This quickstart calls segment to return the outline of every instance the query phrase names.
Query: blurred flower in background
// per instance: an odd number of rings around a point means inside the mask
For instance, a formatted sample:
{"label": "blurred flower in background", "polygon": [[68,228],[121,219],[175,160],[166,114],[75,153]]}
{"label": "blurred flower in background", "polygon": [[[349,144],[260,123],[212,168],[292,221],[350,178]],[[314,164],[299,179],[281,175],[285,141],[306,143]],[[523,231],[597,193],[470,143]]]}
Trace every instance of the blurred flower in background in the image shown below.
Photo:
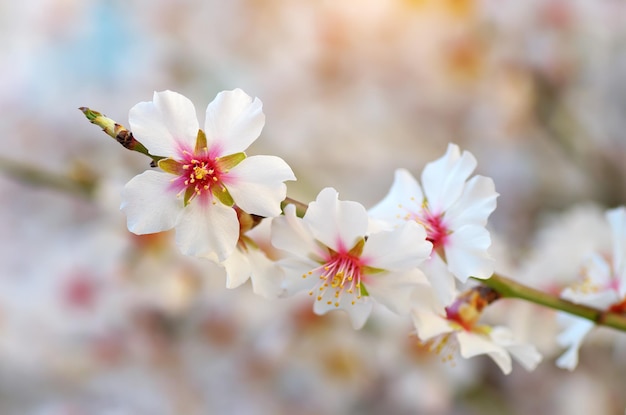
{"label": "blurred flower in background", "polygon": [[[626,4],[619,1],[408,0],[282,1],[268,0],[197,1],[38,0],[0,3],[0,125],[3,131],[0,158],[0,220],[4,245],[0,251],[0,414],[117,414],[462,413],[610,414],[624,411],[624,347],[601,340],[584,342],[577,369],[572,373],[555,368],[554,359],[560,352],[550,331],[555,314],[546,310],[526,312],[513,300],[497,301],[483,317],[495,323],[511,316],[525,329],[525,340],[553,349],[534,373],[516,370],[506,378],[486,356],[447,365],[408,335],[412,322],[376,309],[362,330],[354,332],[344,314],[314,315],[308,294],[274,302],[255,295],[249,282],[234,290],[226,290],[224,270],[208,261],[180,256],[170,233],[140,236],[129,233],[119,207],[122,185],[148,167],[149,159],[123,149],[84,120],[77,107],[90,106],[127,126],[129,108],[162,90],[176,90],[198,103],[208,103],[219,91],[240,88],[262,100],[267,125],[248,153],[278,155],[292,167],[299,181],[287,183],[290,197],[309,202],[323,187],[332,186],[347,200],[357,200],[369,208],[386,194],[396,168],[405,168],[415,176],[453,141],[477,157],[477,174],[492,177],[500,197],[488,226],[503,249],[493,246],[496,265],[528,284],[558,291],[578,278],[566,265],[579,264],[583,255],[606,246],[609,230],[600,228],[603,210],[626,203],[626,81]],[[573,219],[571,208],[582,203],[598,205]],[[549,215],[552,237],[544,226]]]}

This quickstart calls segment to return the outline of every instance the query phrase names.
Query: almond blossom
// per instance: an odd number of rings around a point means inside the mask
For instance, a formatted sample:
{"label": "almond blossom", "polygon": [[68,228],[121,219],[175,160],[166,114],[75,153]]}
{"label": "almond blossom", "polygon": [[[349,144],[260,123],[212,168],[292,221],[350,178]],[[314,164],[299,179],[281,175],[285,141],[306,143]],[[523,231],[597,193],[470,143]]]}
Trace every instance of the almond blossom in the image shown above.
{"label": "almond blossom", "polygon": [[[481,176],[475,176],[468,180],[478,163],[471,153],[465,151],[461,154],[458,145],[450,144],[445,155],[433,162],[427,164],[421,176],[422,187],[406,169],[396,169],[394,182],[389,192],[382,201],[369,210],[371,216],[395,226],[408,221],[419,223],[425,227],[428,239],[433,245],[433,252],[447,263],[447,269],[460,281],[465,283],[470,276],[483,279],[489,278],[494,270],[494,262],[487,251],[491,243],[489,232],[485,228],[489,215],[495,210],[497,194],[492,179]],[[451,292],[454,288],[454,278],[447,272],[435,274],[427,273],[429,280],[440,296],[442,302],[448,302]]]}
{"label": "almond blossom", "polygon": [[285,251],[288,256],[278,263],[286,272],[285,287],[289,295],[306,288],[314,298],[314,312],[320,315],[337,308],[345,310],[349,315],[355,329],[362,328],[369,315],[376,300],[398,314],[408,312],[412,291],[417,288],[428,288],[425,278],[417,266],[428,257],[433,245],[426,240],[426,232],[422,226],[414,222],[408,222],[390,231],[386,230],[368,234],[369,219],[365,208],[357,202],[338,200],[337,190],[326,187],[309,206],[303,218],[297,218],[294,205],[287,205],[284,217],[274,218],[272,225],[272,242],[275,247]]}
{"label": "almond blossom", "polygon": [[184,254],[203,257],[215,256],[220,263],[232,254],[239,238],[239,225],[234,205],[248,213],[266,217],[273,217],[281,214],[280,203],[286,196],[285,180],[296,180],[293,172],[283,160],[274,156],[248,156],[243,152],[259,135],[265,123],[261,100],[250,97],[240,89],[220,92],[207,108],[204,130],[199,129],[195,107],[189,99],[173,91],[155,92],[153,101],[139,103],[130,110],[129,120],[134,136],[147,148],[151,155],[165,157],[157,163],[162,171],[147,171],[135,177],[127,183],[122,194],[121,209],[126,213],[129,230],[137,234],[153,233],[175,228],[177,244]]}
{"label": "almond blossom", "polygon": [[486,353],[492,359],[506,375],[512,371],[512,357],[528,370],[534,370],[542,358],[534,346],[516,342],[512,332],[509,328],[502,326],[493,326],[477,323],[484,309],[489,303],[489,290],[481,291],[481,289],[472,289],[458,296],[456,300],[441,311],[437,298],[423,299],[424,291],[420,292],[421,296],[419,304],[412,309],[412,317],[420,341],[426,344],[430,349],[440,355],[443,361],[452,361],[458,352],[464,358],[469,358]]}
{"label": "almond blossom", "polygon": [[[561,297],[576,303],[614,312],[626,312],[626,207],[621,207],[607,211],[606,218],[611,228],[612,238],[612,254],[609,259],[594,253],[586,262],[583,267],[583,279],[580,283],[566,289],[561,293]],[[578,351],[584,338],[596,325],[591,321],[570,315],[560,315],[559,320],[566,328],[558,337],[559,344],[568,348],[556,363],[559,367],[572,370],[578,365]]]}

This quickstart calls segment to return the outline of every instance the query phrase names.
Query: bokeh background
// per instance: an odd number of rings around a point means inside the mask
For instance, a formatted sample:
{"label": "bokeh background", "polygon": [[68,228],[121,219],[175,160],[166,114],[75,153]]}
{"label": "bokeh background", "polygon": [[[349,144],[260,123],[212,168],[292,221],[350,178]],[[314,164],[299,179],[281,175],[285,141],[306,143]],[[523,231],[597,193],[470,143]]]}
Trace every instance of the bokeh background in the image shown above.
{"label": "bokeh background", "polygon": [[345,0],[338,1],[276,0],[32,0],[0,2],[0,198],[0,414],[415,414],[622,414],[626,405],[626,357],[622,334],[600,330],[583,347],[580,366],[572,373],[555,368],[557,326],[554,313],[517,302],[497,302],[491,319],[513,325],[521,336],[544,351],[545,360],[533,374],[518,366],[506,377],[485,357],[445,364],[418,345],[408,322],[379,309],[365,328],[355,333],[342,313],[314,317],[307,295],[273,302],[254,296],[249,285],[226,291],[223,270],[208,262],[180,256],[168,234],[138,237],[127,232],[118,194],[126,181],[147,168],[148,159],[124,149],[85,120],[78,107],[87,105],[126,125],[128,110],[137,102],[151,100],[153,90],[173,89],[193,99],[201,120],[206,106],[220,90],[240,88],[263,101],[267,122],[261,137],[248,153],[279,155],[291,165],[299,180],[289,184],[289,195],[307,203],[325,186],[335,186],[342,197],[370,206],[385,195],[397,166],[419,175],[425,163],[442,155],[451,141],[477,156],[479,173],[493,178],[500,196],[490,223],[499,272],[552,291],[576,279],[578,262],[591,249],[607,249],[608,235],[602,212],[626,201],[626,4],[616,0]]}

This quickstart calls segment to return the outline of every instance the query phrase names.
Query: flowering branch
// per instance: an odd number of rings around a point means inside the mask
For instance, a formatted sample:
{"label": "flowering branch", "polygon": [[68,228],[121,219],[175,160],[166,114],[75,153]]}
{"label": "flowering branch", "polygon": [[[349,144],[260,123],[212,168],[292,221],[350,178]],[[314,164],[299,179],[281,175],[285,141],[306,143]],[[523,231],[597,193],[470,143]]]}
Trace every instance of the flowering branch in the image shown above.
{"label": "flowering branch", "polygon": [[[504,298],[516,298],[561,311],[589,320],[599,325],[604,325],[626,332],[626,317],[621,313],[598,310],[590,307],[565,300],[557,296],[527,286],[498,274],[494,273],[489,279],[475,279],[484,285],[493,289]],[[130,131],[120,124],[94,110],[84,107],[79,107],[90,122],[101,127],[106,134],[114,138],[124,147],[130,150],[139,152],[152,158],[154,163],[159,163],[157,162],[165,157],[154,156],[149,153],[145,146],[135,139]],[[308,208],[307,204],[294,199],[287,196],[280,205],[283,212],[287,205],[294,205],[296,209],[296,216],[303,217]],[[15,166],[4,159],[0,166]],[[32,172],[36,177],[41,176],[36,172]]]}
{"label": "flowering branch", "polygon": [[[517,298],[576,316],[557,340],[570,349],[556,362],[559,367],[574,369],[581,341],[595,324],[626,331],[626,207],[614,209],[605,214],[611,226],[614,250],[610,263],[598,255],[582,267],[583,283],[556,294],[545,293],[494,273],[495,263],[488,251],[492,241],[486,225],[498,197],[493,179],[473,174],[478,162],[472,154],[451,143],[443,156],[424,167],[420,182],[406,169],[397,169],[390,191],[380,202],[368,210],[358,202],[339,200],[337,190],[325,187],[309,205],[287,197],[285,181],[296,180],[290,166],[277,156],[247,155],[245,150],[260,134],[265,121],[261,101],[238,89],[221,92],[207,107],[204,129],[200,128],[193,102],[172,91],[155,92],[153,101],[137,104],[129,112],[130,127],[143,143],[136,140],[130,130],[86,106],[80,108],[87,118],[126,148],[150,156],[152,169],[129,180],[122,193],[121,211],[126,212],[129,230],[137,234],[155,233],[175,228],[177,245],[184,254],[213,260],[225,268],[228,288],[234,288],[251,279],[254,292],[272,299],[308,289],[317,315],[340,308],[349,314],[355,330],[363,326],[376,302],[401,315],[411,314],[419,339],[439,354],[455,343],[464,358],[487,353],[505,373],[510,373],[512,357],[530,371],[542,360],[535,346],[517,343],[510,328],[480,324],[483,309],[497,298]],[[264,218],[271,218],[271,244],[282,252],[279,261],[269,260],[248,232]],[[470,277],[483,285],[460,293]]]}

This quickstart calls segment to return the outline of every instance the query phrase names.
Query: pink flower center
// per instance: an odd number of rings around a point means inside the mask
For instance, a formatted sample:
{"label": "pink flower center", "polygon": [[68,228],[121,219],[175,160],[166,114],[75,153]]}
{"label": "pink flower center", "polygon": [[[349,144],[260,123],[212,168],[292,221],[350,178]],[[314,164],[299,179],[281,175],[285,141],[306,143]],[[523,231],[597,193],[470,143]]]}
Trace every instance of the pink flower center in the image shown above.
{"label": "pink flower center", "polygon": [[326,261],[319,267],[310,271],[301,277],[306,278],[314,274],[319,274],[320,281],[315,286],[309,293],[311,295],[317,294],[316,300],[321,302],[324,298],[328,306],[333,304],[339,308],[341,296],[345,293],[354,297],[351,302],[354,306],[356,300],[362,299],[364,287],[362,285],[364,264],[361,258],[344,251],[345,252],[332,252]]}
{"label": "pink flower center", "polygon": [[461,328],[467,331],[472,331],[477,319],[477,315],[476,310],[469,305],[465,303],[459,303],[458,301],[445,308],[446,314],[446,319],[451,322],[458,324]]}
{"label": "pink flower center", "polygon": [[475,289],[471,289],[458,296],[454,302],[445,308],[446,314],[445,318],[449,321],[457,325],[465,331],[478,332],[483,331],[485,326],[476,325],[483,311],[483,310],[489,303],[490,299],[483,295],[481,290]]}
{"label": "pink flower center", "polygon": [[226,186],[236,183],[236,175],[229,174],[230,170],[246,158],[246,154],[242,152],[225,155],[222,146],[218,143],[208,147],[205,133],[199,129],[195,147],[192,151],[189,147],[179,148],[179,155],[178,159],[166,158],[159,161],[158,166],[166,172],[177,176],[172,181],[171,189],[177,191],[177,198],[184,194],[184,207],[195,197],[200,197],[201,205],[210,202],[216,204],[218,200],[225,205],[233,206],[234,202]]}
{"label": "pink flower center", "polygon": [[[418,211],[399,205],[399,208],[406,212],[403,218],[406,220],[413,220],[425,227],[427,235],[426,239],[433,244],[433,251],[443,247],[446,245],[450,231],[444,222],[444,213],[439,213],[435,214],[428,208],[428,202],[424,200],[420,205]],[[412,202],[419,203],[414,197],[410,197]]]}
{"label": "pink flower center", "polygon": [[435,215],[430,212],[428,208],[424,208],[419,218],[415,219],[425,227],[427,234],[427,240],[433,244],[433,249],[445,246],[448,238],[449,232],[446,226],[443,222],[443,214]]}
{"label": "pink flower center", "polygon": [[182,169],[187,173],[182,176],[185,179],[184,184],[187,189],[192,188],[195,194],[199,196],[204,193],[210,193],[212,187],[220,183],[220,177],[222,173],[219,169],[215,160],[210,158],[208,155],[204,156],[195,155],[185,152],[186,159],[182,161]]}
{"label": "pink flower center", "polygon": [[458,352],[460,346],[457,337],[452,335],[458,332],[465,331],[484,336],[489,334],[491,330],[491,326],[477,324],[480,317],[485,307],[491,302],[496,300],[492,296],[493,292],[479,289],[472,289],[463,293],[451,304],[445,308],[445,318],[453,331],[441,334],[425,342],[431,352],[433,351],[442,356],[442,361],[447,362],[453,362],[454,357]]}
{"label": "pink flower center", "polygon": [[181,151],[181,156],[179,160],[171,160],[161,161],[159,164],[163,169],[178,176],[173,182],[173,186],[180,195],[184,194],[186,204],[187,203],[198,196],[203,203],[211,200],[211,195],[215,195],[217,190],[222,192],[226,192],[225,182],[227,179],[228,167],[222,159],[215,156],[205,148],[199,151],[192,152],[185,150]]}

